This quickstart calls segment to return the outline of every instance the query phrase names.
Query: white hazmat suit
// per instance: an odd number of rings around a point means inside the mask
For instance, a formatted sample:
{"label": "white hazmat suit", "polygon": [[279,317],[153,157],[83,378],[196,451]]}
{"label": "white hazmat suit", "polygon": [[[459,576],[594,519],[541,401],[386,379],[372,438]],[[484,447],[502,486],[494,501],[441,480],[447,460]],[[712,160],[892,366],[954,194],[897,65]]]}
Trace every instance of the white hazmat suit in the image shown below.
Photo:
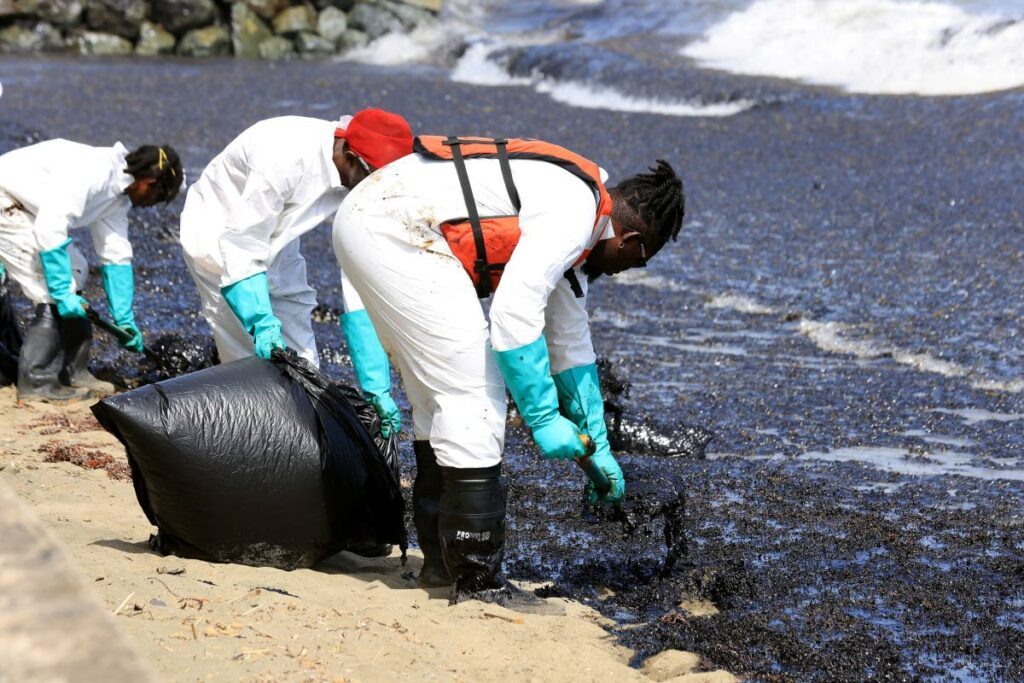
{"label": "white hazmat suit", "polygon": [[[576,269],[584,297],[577,298],[564,274],[597,241],[609,235],[610,225],[595,235],[596,204],[593,189],[571,173],[545,161],[512,159],[510,165],[521,202],[519,214],[521,237],[491,301],[489,326],[471,280],[440,233],[440,223],[467,215],[465,202],[453,162],[426,160],[415,153],[390,164],[363,181],[346,199],[335,218],[333,238],[338,261],[360,296],[382,343],[398,365],[413,411],[413,439],[429,441],[441,466],[461,468],[490,467],[500,462],[503,446],[506,409],[505,386],[492,352],[518,348],[546,335],[552,373],[595,362],[586,309],[586,277]],[[515,214],[497,159],[468,159],[466,164],[480,216]]]}
{"label": "white hazmat suit", "polygon": [[[62,139],[54,139],[11,151],[0,157],[0,259],[32,304],[50,304],[54,301],[48,292],[39,253],[58,247],[68,239],[70,229],[89,226],[94,247],[104,265],[131,264],[133,253],[128,237],[128,211],[132,205],[124,190],[135,180],[125,172],[128,150],[118,142],[112,147],[94,147]],[[88,270],[84,257],[73,243],[67,246],[77,289],[84,289]]]}
{"label": "white hazmat suit", "polygon": [[223,297],[221,289],[263,271],[267,272],[273,314],[280,320],[286,345],[317,366],[319,361],[310,316],[316,304],[316,292],[307,282],[305,261],[300,252],[300,237],[331,216],[337,210],[345,191],[332,158],[337,122],[294,116],[263,120],[243,132],[207,166],[199,180],[190,188],[182,215],[180,238],[186,262],[200,292],[204,314],[213,331],[222,363],[253,355],[253,341]]}

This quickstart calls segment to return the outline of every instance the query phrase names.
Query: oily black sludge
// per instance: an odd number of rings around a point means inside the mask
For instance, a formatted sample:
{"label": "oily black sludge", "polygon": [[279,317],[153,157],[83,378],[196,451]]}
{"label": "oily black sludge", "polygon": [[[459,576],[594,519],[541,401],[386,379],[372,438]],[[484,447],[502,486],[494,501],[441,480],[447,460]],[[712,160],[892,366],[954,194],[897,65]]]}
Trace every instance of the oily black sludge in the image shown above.
{"label": "oily black sludge", "polygon": [[384,544],[407,546],[394,440],[380,441],[377,413],[353,389],[332,383],[305,361],[287,353],[276,352],[272,363],[253,357],[154,384],[100,401],[92,410],[101,424],[125,445],[139,504],[158,531],[151,539],[151,547],[163,553],[207,560],[291,569],[308,566],[343,549]]}

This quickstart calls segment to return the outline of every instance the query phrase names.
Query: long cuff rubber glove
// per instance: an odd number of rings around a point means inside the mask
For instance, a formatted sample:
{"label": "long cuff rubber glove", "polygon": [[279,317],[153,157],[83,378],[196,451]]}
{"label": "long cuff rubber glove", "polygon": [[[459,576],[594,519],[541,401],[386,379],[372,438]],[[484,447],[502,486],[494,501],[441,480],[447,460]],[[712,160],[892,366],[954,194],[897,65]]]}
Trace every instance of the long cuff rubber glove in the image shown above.
{"label": "long cuff rubber glove", "polygon": [[588,488],[590,503],[617,503],[622,501],[625,491],[625,481],[623,473],[610,448],[604,416],[604,401],[601,393],[596,364],[589,364],[564,371],[553,376],[562,412],[593,439],[596,449],[590,458],[591,464],[603,472],[612,488],[606,493],[601,495],[595,488],[595,482],[591,481]]}
{"label": "long cuff rubber glove", "polygon": [[365,309],[342,314],[340,321],[343,333],[346,339],[358,381],[366,399],[373,405],[381,420],[381,434],[385,439],[401,429],[401,414],[398,407],[390,393],[390,368],[388,359]]}
{"label": "long cuff rubber glove", "polygon": [[106,292],[110,312],[116,325],[131,336],[121,341],[120,345],[125,349],[139,353],[143,352],[144,347],[142,334],[136,324],[133,311],[134,285],[134,279],[133,268],[131,264],[106,264],[101,267],[103,285]]}
{"label": "long cuff rubber glove", "polygon": [[557,393],[551,375],[546,341],[543,335],[533,342],[513,350],[495,352],[497,363],[516,405],[533,434],[533,439],[546,459],[572,459],[585,456],[587,445],[585,435],[574,424],[559,413]]}
{"label": "long cuff rubber glove", "polygon": [[70,258],[67,248],[72,238],[68,238],[57,247],[40,253],[40,258],[48,292],[55,302],[60,318],[85,318],[87,301],[76,293]]}
{"label": "long cuff rubber glove", "polygon": [[286,348],[281,332],[281,323],[273,314],[270,300],[269,283],[266,273],[262,272],[222,288],[221,292],[231,309],[242,323],[244,329],[253,337],[256,355],[268,360],[274,348]]}

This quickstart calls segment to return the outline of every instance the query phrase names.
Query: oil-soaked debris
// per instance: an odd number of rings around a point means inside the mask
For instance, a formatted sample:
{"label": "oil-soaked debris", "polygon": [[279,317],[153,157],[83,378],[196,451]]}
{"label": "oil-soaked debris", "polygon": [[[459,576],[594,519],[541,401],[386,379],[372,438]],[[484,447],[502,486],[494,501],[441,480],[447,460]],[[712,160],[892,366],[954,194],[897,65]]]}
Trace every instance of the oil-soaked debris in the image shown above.
{"label": "oil-soaked debris", "polygon": [[340,309],[320,303],[313,310],[311,316],[313,321],[318,323],[333,324],[338,324],[340,319]]}

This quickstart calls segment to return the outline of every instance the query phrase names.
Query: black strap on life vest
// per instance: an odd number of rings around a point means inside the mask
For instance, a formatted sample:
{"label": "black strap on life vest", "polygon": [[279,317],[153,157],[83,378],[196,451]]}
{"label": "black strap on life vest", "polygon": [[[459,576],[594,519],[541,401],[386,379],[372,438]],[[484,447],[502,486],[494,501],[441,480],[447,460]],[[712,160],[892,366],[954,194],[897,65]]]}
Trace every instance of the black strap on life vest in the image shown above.
{"label": "black strap on life vest", "polygon": [[[492,264],[488,262],[485,243],[480,219],[461,148],[462,141],[456,136],[450,136],[442,143],[452,148],[452,157],[463,194],[467,209],[467,217],[472,228],[477,257],[474,262],[474,271],[478,274],[477,293],[479,298],[487,298],[492,292],[490,272],[504,269],[505,264]],[[496,146],[498,160],[506,190],[517,214],[521,209],[521,201],[511,171],[506,139],[493,139],[492,143]],[[576,298],[583,298],[583,292],[575,273],[571,268],[564,273]]]}

